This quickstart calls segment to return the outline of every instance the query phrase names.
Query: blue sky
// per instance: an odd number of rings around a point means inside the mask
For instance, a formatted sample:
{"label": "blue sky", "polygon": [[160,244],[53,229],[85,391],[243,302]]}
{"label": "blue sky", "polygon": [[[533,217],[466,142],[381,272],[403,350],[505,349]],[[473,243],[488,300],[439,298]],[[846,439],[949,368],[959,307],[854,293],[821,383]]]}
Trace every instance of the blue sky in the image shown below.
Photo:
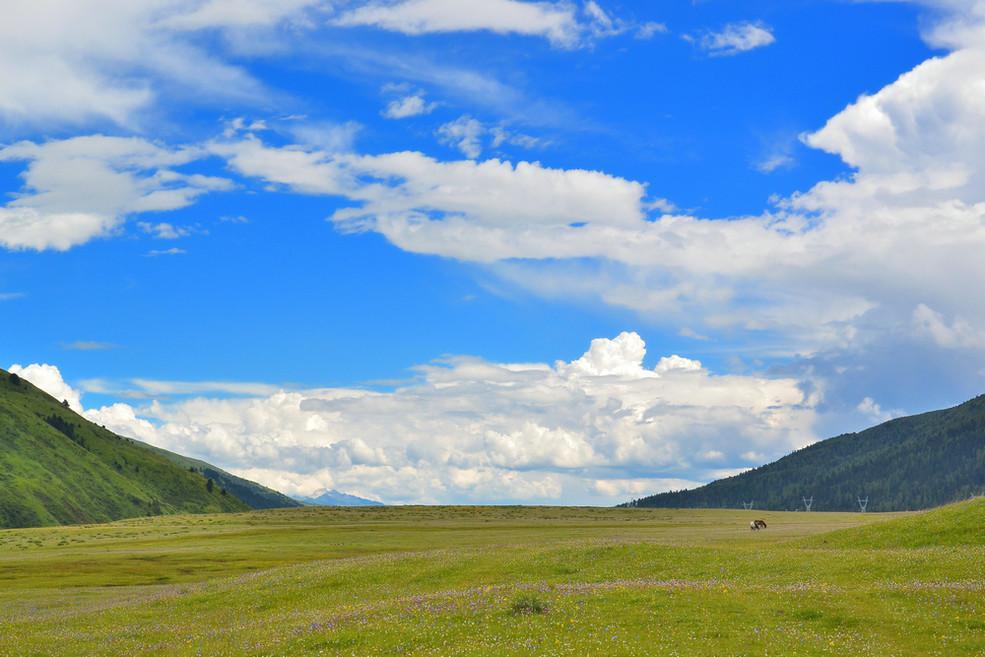
{"label": "blue sky", "polygon": [[559,2],[400,0],[373,2],[166,0],[141,6],[97,0],[68,8],[58,3],[17,2],[0,33],[0,184],[6,193],[0,216],[0,365],[15,365],[117,431],[203,458],[297,495],[335,488],[392,502],[610,502],[737,472],[822,437],[905,413],[956,403],[981,391],[985,346],[978,337],[985,306],[965,289],[982,272],[976,248],[982,238],[981,125],[982,4],[973,0],[929,0],[923,3],[804,1]]}

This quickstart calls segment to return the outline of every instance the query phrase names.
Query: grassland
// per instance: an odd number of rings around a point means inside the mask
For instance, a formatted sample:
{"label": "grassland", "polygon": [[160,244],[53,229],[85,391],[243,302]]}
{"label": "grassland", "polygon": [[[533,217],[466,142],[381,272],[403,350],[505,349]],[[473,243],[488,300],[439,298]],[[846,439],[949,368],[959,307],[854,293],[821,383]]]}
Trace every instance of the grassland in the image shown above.
{"label": "grassland", "polygon": [[[897,537],[923,531],[916,515],[899,518],[880,514],[766,513],[714,510],[412,507],[335,509],[313,508],[203,516],[168,516],[99,525],[0,531],[0,655],[715,655],[875,655],[880,656],[985,655],[985,532],[947,541],[948,532],[903,548]],[[985,528],[985,500],[956,508],[965,526]],[[765,517],[769,530],[749,532],[751,517]]]}

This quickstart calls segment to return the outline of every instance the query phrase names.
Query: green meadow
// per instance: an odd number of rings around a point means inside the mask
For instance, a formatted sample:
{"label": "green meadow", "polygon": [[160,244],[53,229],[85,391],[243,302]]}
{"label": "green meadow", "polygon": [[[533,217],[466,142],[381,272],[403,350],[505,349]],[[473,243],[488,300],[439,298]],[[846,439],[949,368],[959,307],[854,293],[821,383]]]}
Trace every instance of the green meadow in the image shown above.
{"label": "green meadow", "polygon": [[[920,514],[793,513],[705,510],[485,507],[312,508],[219,515],[168,516],[95,525],[0,531],[0,655],[437,655],[648,655],[713,656],[764,655],[985,656],[985,499]],[[750,519],[765,518],[767,530],[750,532]]]}

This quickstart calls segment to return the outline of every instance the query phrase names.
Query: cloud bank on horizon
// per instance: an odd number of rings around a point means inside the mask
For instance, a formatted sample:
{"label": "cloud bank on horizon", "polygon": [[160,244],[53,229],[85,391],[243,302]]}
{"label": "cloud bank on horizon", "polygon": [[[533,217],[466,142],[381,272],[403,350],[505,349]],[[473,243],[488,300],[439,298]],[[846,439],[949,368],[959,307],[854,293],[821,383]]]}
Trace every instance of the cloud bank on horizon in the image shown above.
{"label": "cloud bank on horizon", "polygon": [[[387,393],[341,388],[273,392],[244,399],[193,398],[163,403],[155,400],[138,407],[122,402],[83,410],[80,393],[64,382],[57,367],[45,364],[15,365],[10,369],[70,405],[90,420],[120,434],[220,464],[241,475],[294,495],[313,496],[333,487],[393,503],[415,502],[438,503],[500,501],[560,502],[570,498],[604,500],[684,487],[735,471],[723,464],[740,462],[751,468],[766,453],[796,449],[810,442],[815,402],[794,379],[712,374],[697,361],[674,355],[661,358],[654,368],[644,368],[645,344],[638,334],[626,332],[611,339],[595,339],[581,358],[553,363],[494,363],[473,357],[455,357],[417,367],[418,379]],[[167,392],[198,393],[200,385],[136,381],[137,385],[152,395]],[[654,472],[676,472],[677,477],[653,477]]]}
{"label": "cloud bank on horizon", "polygon": [[[515,41],[542,43],[545,61],[600,57],[609,45],[627,53],[640,45],[689,48],[689,66],[736,66],[783,46],[783,24],[755,16],[724,16],[686,29],[652,16],[621,16],[601,3],[413,0],[358,2],[102,1],[69,5],[16,1],[0,29],[0,121],[7,139],[0,149],[0,165],[16,172],[17,187],[0,210],[0,246],[21,257],[60,257],[127,240],[215,239],[190,215],[244,194],[318,204],[329,225],[356,249],[374,235],[400,254],[458,263],[496,294],[590,307],[599,315],[622,317],[687,340],[696,352],[733,354],[715,361],[721,375],[692,359],[670,355],[647,369],[643,339],[635,332],[595,340],[581,359],[520,365],[479,357],[416,358],[415,380],[384,392],[345,387],[143,388],[143,396],[218,394],[136,405],[118,399],[85,411],[92,420],[163,447],[199,456],[289,492],[309,495],[331,487],[386,501],[609,501],[700,482],[756,464],[814,440],[828,428],[880,420],[903,411],[890,386],[911,385],[912,396],[941,379],[957,390],[980,390],[985,371],[985,300],[967,287],[985,276],[985,37],[985,1],[927,0],[915,4],[929,17],[921,39],[936,52],[874,89],[853,89],[839,111],[802,130],[795,146],[812,155],[831,154],[846,171],[774,195],[756,211],[720,215],[680,207],[675,190],[649,174],[646,161],[608,168],[576,145],[575,133],[612,134],[555,101],[539,98],[498,71],[473,69],[399,56],[407,44],[437,43],[438,52],[480,42],[504,58]],[[276,68],[291,56],[338,63],[345,90],[361,83],[375,104],[357,120],[345,115],[345,102],[319,117],[315,93],[261,73],[255,61]],[[48,365],[23,368],[26,377],[68,395],[79,409],[82,399]],[[794,145],[752,166],[761,177],[797,167]],[[182,125],[178,108],[211,115],[211,124]],[[902,371],[923,371],[925,382],[908,383]],[[189,253],[183,247],[142,250],[148,254]],[[117,392],[94,385],[89,393],[113,397]],[[329,48],[317,39],[327,33],[339,42]],[[252,213],[244,200],[229,216]],[[224,376],[202,371],[202,382]],[[355,47],[352,34],[372,45]]]}

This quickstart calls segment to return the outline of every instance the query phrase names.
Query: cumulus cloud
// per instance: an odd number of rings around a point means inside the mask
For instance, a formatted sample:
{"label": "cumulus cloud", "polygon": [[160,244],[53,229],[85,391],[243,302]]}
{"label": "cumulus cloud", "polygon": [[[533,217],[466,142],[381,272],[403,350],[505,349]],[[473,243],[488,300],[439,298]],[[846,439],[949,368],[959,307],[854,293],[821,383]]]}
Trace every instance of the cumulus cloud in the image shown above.
{"label": "cumulus cloud", "polygon": [[985,86],[985,47],[975,47],[961,50],[925,61],[876,93],[863,96],[828,121],[822,129],[805,137],[806,144],[837,155],[858,171],[851,181],[821,186],[815,193],[819,201],[838,201],[839,194],[854,200],[871,200],[882,203],[910,204],[960,200],[967,203],[981,203],[985,178],[985,94],[977,92]]}
{"label": "cumulus cloud", "polygon": [[697,37],[688,37],[711,56],[731,56],[770,45],[775,42],[775,38],[770,28],[762,23],[746,22],[728,24],[719,31],[705,33]]}
{"label": "cumulus cloud", "polygon": [[[93,135],[39,143],[22,141],[0,149],[0,162],[19,161],[28,163],[22,175],[25,190],[0,209],[0,245],[11,249],[64,250],[111,232],[130,214],[171,210],[187,206],[199,196],[210,191],[230,189],[232,183],[225,179],[195,174],[183,174],[173,168],[197,159],[198,153],[192,148],[167,148],[143,139]],[[166,224],[157,225],[145,224],[162,237],[185,230]]]}
{"label": "cumulus cloud", "polygon": [[389,102],[381,114],[386,118],[393,119],[401,119],[416,116],[429,114],[437,107],[436,103],[426,101],[423,93],[418,93],[403,96]]}
{"label": "cumulus cloud", "polygon": [[871,397],[865,397],[856,407],[857,411],[870,421],[877,423],[882,423],[905,414],[901,410],[885,410]]}
{"label": "cumulus cloud", "polygon": [[58,367],[50,364],[34,364],[24,366],[15,363],[9,367],[8,371],[19,376],[33,384],[59,401],[67,401],[71,409],[77,412],[82,413],[81,394],[65,382]]}
{"label": "cumulus cloud", "polygon": [[806,395],[796,379],[714,375],[695,361],[677,356],[664,357],[654,369],[644,366],[645,344],[636,333],[623,333],[613,339],[596,339],[579,359],[554,363],[495,363],[472,357],[453,357],[418,367],[418,380],[388,393],[339,388],[278,392],[248,399],[195,398],[134,408],[124,403],[88,411],[86,416],[115,430],[176,451],[200,457],[290,493],[311,495],[329,487],[392,502],[615,501],[648,492],[690,485],[707,479],[706,454],[717,454],[715,470],[730,462],[744,465],[746,451],[776,455],[812,442],[815,398]]}

